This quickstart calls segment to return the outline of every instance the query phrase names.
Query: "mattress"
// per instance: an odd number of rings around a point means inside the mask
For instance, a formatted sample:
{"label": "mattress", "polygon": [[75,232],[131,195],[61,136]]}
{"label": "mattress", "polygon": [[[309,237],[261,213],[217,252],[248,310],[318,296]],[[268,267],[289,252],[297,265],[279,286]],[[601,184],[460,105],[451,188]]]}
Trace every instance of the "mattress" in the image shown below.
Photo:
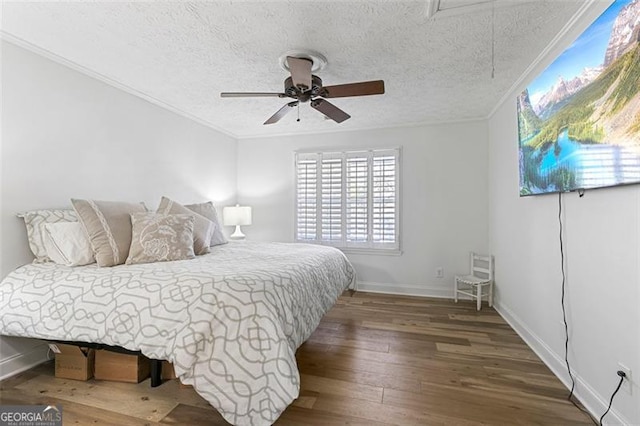
{"label": "mattress", "polygon": [[26,265],[9,274],[0,284],[0,335],[101,343],[138,351],[151,358],[169,360],[183,383],[189,384],[231,423],[238,425],[257,425],[272,424],[299,393],[300,379],[294,352],[311,334],[342,292],[355,281],[355,272],[346,257],[335,248],[303,244],[233,242],[225,245],[213,247],[211,253],[191,260],[100,268],[96,266],[68,267],[48,263]]}

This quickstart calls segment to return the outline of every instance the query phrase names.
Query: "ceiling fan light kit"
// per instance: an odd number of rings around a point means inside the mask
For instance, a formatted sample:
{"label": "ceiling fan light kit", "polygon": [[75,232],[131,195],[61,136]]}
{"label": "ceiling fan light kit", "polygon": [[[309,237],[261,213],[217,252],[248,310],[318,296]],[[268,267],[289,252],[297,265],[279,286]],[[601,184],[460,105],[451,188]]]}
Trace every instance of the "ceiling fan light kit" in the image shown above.
{"label": "ceiling fan light kit", "polygon": [[327,63],[326,58],[317,52],[309,51],[289,51],[280,58],[280,66],[292,75],[284,80],[284,89],[283,93],[267,92],[222,92],[220,96],[224,98],[239,97],[268,97],[289,98],[296,99],[286,104],[264,122],[265,125],[276,123],[292,109],[302,103],[309,102],[311,107],[339,124],[352,116],[323,98],[351,97],[384,94],[384,82],[380,80],[352,83],[330,86],[323,86],[322,79],[313,73],[322,70]]}

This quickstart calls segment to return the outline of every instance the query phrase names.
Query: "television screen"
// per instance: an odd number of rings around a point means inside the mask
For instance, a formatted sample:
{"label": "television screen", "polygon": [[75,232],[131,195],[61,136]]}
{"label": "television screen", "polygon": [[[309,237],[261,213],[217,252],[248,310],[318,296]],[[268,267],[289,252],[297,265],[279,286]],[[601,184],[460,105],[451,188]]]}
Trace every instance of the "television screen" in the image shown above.
{"label": "television screen", "polygon": [[640,0],[617,0],[567,49],[518,96],[520,196],[640,183]]}

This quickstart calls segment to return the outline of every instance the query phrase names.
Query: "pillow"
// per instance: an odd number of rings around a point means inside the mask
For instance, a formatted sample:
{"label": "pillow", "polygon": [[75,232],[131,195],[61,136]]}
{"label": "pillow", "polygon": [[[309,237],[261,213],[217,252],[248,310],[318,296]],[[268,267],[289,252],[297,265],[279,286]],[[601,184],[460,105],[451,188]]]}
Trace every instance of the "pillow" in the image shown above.
{"label": "pillow", "polygon": [[212,221],[201,215],[188,209],[180,204],[173,201],[165,197],[162,197],[157,213],[166,214],[189,214],[194,216],[194,226],[193,235],[194,251],[196,255],[200,255],[208,253],[211,240],[215,227]]}
{"label": "pillow", "polygon": [[132,241],[126,264],[132,264],[191,259],[195,257],[193,243],[193,234],[195,217],[191,214],[178,214],[135,213],[131,214],[132,229]]}
{"label": "pillow", "polygon": [[90,242],[82,226],[79,222],[59,222],[57,223],[48,223],[44,225],[44,242],[48,256],[53,262],[68,266],[78,266],[90,264],[95,262]]}
{"label": "pillow", "polygon": [[35,257],[34,263],[42,263],[51,261],[48,255],[44,242],[44,225],[48,223],[69,222],[78,221],[74,211],[70,209],[57,209],[51,210],[36,210],[18,214],[18,217],[23,218],[25,222],[29,246]]}
{"label": "pillow", "polygon": [[72,203],[79,220],[82,224],[89,238],[96,261],[100,267],[114,266],[124,263],[127,258],[131,242],[132,229],[130,214],[140,212],[146,212],[146,209],[142,203],[135,203],[87,200],[72,199]]}
{"label": "pillow", "polygon": [[214,246],[228,243],[228,241],[224,235],[222,231],[222,227],[218,218],[217,212],[212,202],[210,201],[203,203],[197,204],[185,205],[186,208],[205,217],[213,222],[215,226],[215,230],[211,239],[210,246]]}

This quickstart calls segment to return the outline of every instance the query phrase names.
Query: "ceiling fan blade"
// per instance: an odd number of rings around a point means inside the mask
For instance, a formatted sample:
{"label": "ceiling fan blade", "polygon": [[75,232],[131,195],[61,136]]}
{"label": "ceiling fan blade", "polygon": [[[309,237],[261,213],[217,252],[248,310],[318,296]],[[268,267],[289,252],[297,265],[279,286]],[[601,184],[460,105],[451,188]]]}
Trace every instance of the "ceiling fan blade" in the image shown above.
{"label": "ceiling fan blade", "polygon": [[222,98],[245,97],[276,97],[283,98],[287,95],[283,93],[267,92],[223,92],[219,94]]}
{"label": "ceiling fan blade", "polygon": [[329,86],[324,86],[320,96],[328,98],[334,98],[343,97],[360,96],[381,94],[385,94],[384,81],[382,80],[376,80],[374,81],[370,81]]}
{"label": "ceiling fan blade", "polygon": [[329,118],[339,123],[340,123],[350,118],[351,116],[329,102],[323,99],[319,98],[311,101],[311,107],[317,110]]}
{"label": "ceiling fan blade", "polygon": [[298,105],[299,101],[295,101],[287,104],[286,104],[273,115],[266,121],[263,123],[264,125],[276,123],[290,111],[290,109]]}
{"label": "ceiling fan blade", "polygon": [[294,86],[304,91],[311,89],[312,85],[312,80],[311,71],[313,63],[311,60],[304,58],[299,58],[288,56],[287,58],[287,62],[292,78]]}

